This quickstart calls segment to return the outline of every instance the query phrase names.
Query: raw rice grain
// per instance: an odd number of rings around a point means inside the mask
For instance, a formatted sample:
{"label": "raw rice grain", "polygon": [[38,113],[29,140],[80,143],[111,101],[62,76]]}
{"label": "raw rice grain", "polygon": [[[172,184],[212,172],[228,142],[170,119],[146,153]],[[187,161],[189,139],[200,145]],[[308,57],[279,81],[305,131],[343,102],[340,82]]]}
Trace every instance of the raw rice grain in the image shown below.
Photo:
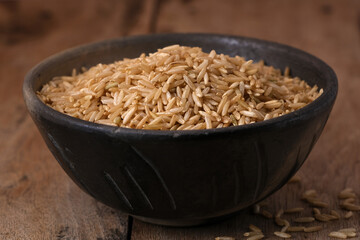
{"label": "raw rice grain", "polygon": [[[264,65],[262,61],[256,63],[238,56],[232,57],[222,54],[217,54],[213,49],[209,54],[202,51],[201,48],[172,45],[147,55],[141,54],[138,58],[126,59],[109,64],[99,64],[88,69],[83,68],[81,73],[74,69],[70,76],[54,77],[51,81],[44,85],[38,93],[39,98],[45,103],[59,112],[84,120],[102,124],[130,128],[161,130],[170,130],[215,128],[248,124],[270,119],[287,114],[307,105],[321,95],[323,91],[316,86],[310,86],[297,77],[290,77],[288,67],[282,75],[280,70]],[[190,121],[195,116],[199,116],[200,111],[210,114]],[[354,196],[349,193],[344,193],[348,196]],[[177,116],[175,122],[173,116]]]}

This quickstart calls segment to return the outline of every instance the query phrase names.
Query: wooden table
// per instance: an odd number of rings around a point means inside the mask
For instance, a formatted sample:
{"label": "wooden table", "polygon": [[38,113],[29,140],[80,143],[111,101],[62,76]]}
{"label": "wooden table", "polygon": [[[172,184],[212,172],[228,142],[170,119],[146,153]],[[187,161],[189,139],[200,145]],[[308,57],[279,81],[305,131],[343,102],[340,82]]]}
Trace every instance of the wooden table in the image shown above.
{"label": "wooden table", "polygon": [[[151,225],[133,219],[96,201],[80,190],[66,175],[50,153],[26,110],[22,99],[21,88],[24,75],[31,67],[48,56],[64,49],[89,42],[128,35],[162,32],[210,32],[249,36],[284,43],[307,51],[319,57],[332,66],[339,78],[339,94],[331,116],[319,141],[298,174],[302,179],[300,184],[288,184],[268,199],[266,209],[273,213],[279,209],[300,206],[306,207],[305,215],[310,215],[310,208],[298,199],[306,189],[316,189],[320,197],[343,215],[344,211],[340,209],[337,193],[346,187],[351,187],[360,196],[360,103],[359,99],[360,77],[360,1],[356,0],[308,0],[302,1],[276,0],[270,1],[262,0],[250,1],[240,0],[209,1],[203,0],[193,1],[189,0],[149,1],[141,0],[75,1],[71,0],[55,1],[28,0],[18,1],[0,1],[0,181],[0,239],[171,239],[213,239],[217,236],[230,236],[241,240],[250,222],[261,228],[269,239],[275,238],[273,232],[280,229],[273,221],[254,214],[248,209],[232,218],[216,224],[192,228],[169,228]],[[360,212],[355,212],[353,217],[348,220],[343,219],[326,223],[316,223],[325,229],[316,233],[293,233],[294,239],[326,239],[329,232],[345,227],[355,227],[360,235]]]}

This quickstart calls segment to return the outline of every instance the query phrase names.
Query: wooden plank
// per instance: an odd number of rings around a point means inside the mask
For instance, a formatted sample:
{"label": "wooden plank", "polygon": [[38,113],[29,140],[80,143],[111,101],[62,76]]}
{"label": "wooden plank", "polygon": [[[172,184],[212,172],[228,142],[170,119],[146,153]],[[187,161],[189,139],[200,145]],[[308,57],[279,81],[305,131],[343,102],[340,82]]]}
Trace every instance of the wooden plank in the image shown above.
{"label": "wooden plank", "polygon": [[[321,1],[284,1],[280,0],[270,1],[245,1],[231,0],[219,2],[215,0],[207,1],[177,1],[173,0],[162,3],[156,28],[160,32],[208,32],[223,33],[248,36],[284,43],[303,49],[319,57],[332,66],[338,76],[340,88],[338,98],[326,127],[320,139],[299,173],[302,179],[301,184],[292,184],[286,186],[265,201],[269,203],[266,209],[273,213],[280,209],[301,206],[307,209],[302,215],[310,215],[309,205],[299,199],[302,193],[308,189],[316,189],[324,201],[330,204],[330,209],[335,209],[343,216],[346,212],[340,208],[337,193],[346,187],[352,187],[359,198],[360,192],[360,140],[360,132],[358,90],[360,86],[358,79],[360,72],[359,66],[360,62],[359,17],[360,1]],[[213,239],[218,236],[229,236],[239,239],[244,239],[243,234],[251,222],[262,229],[267,237],[274,238],[273,232],[281,229],[271,220],[252,214],[251,210],[247,209],[230,219],[212,225],[193,228],[171,228],[156,226],[134,220],[132,232],[132,239]],[[359,236],[360,212],[354,212],[354,216],[348,220],[333,221],[329,223],[315,223],[324,227],[322,231],[315,233],[300,233],[292,234],[294,239],[326,239],[329,232],[346,227],[355,227]],[[294,219],[289,214],[286,219]],[[312,223],[305,226],[316,225]]]}
{"label": "wooden plank", "polygon": [[108,239],[126,239],[130,238],[128,230],[128,216],[121,213],[98,202],[80,190],[70,179],[61,168],[47,148],[34,124],[27,113],[22,99],[21,88],[25,73],[37,63],[50,55],[70,47],[91,42],[128,35],[145,33],[149,31],[148,19],[152,18],[152,1],[135,1],[123,0],[97,1],[93,0],[71,1],[49,1],[34,0],[30,1],[0,1],[0,108],[2,112],[0,118],[0,239]]}
{"label": "wooden plank", "polygon": [[96,201],[83,192],[68,178],[47,149],[32,121],[26,113],[21,99],[12,97],[8,102],[1,104],[1,109],[7,113],[14,121],[1,118],[1,135],[0,161],[1,165],[0,172],[0,239],[110,239],[126,239],[128,217],[119,212],[111,209]]}

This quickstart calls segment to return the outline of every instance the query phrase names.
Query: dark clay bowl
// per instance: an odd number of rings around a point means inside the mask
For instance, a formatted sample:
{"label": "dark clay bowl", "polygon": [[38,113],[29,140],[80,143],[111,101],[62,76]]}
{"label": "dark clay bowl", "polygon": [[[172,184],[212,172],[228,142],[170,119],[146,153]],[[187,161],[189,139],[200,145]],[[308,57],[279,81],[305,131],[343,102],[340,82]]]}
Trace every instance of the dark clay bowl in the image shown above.
{"label": "dark clay bowl", "polygon": [[[100,42],[79,47],[62,52],[45,60],[32,69],[26,76],[23,87],[23,93],[28,110],[52,153],[69,176],[86,192],[101,202],[144,221],[158,224],[176,226],[187,226],[201,224],[231,215],[263,199],[284,185],[303,163],[309,154],[320,135],[328,118],[337,94],[337,78],[332,69],[318,58],[297,49],[280,44],[249,38],[222,35],[202,34],[165,34],[130,37]],[[315,84],[324,89],[324,93],[314,102],[299,110],[278,118],[248,125],[208,130],[180,131],[161,131],[128,129],[97,124],[77,119],[58,112],[42,103],[35,93],[54,76],[71,74],[73,68],[89,67],[101,63],[109,63],[126,57],[130,58],[137,57],[143,52],[149,53],[171,44],[176,44],[201,47],[208,52],[213,49],[218,53],[243,56],[248,59],[263,60],[267,63],[283,70],[288,65],[291,69],[291,74],[305,80],[311,85]]]}

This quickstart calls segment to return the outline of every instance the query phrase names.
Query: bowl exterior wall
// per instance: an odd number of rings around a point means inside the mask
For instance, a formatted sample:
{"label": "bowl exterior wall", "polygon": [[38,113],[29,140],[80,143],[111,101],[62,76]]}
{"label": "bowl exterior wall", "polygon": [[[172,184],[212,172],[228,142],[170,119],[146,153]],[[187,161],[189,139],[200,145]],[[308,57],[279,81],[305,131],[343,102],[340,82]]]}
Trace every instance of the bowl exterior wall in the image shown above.
{"label": "bowl exterior wall", "polygon": [[328,117],[330,111],[320,112],[316,118],[300,122],[291,128],[285,127],[280,125],[265,129],[260,132],[256,129],[249,131],[231,131],[226,134],[203,136],[188,138],[174,137],[170,139],[144,139],[130,140],[123,136],[113,136],[57,124],[38,115],[33,115],[34,120],[47,144],[50,150],[67,173],[80,187],[97,199],[108,205],[133,215],[157,219],[174,219],[211,218],[223,216],[240,210],[264,198],[284,184],[299,168],[305,160],[321,133]]}

